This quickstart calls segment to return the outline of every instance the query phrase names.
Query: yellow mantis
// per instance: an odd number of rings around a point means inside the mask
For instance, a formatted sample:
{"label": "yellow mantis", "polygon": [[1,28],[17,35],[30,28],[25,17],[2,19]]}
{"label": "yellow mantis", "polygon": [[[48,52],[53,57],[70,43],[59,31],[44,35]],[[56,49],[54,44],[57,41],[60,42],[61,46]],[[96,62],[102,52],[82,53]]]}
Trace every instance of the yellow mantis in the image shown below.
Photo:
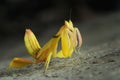
{"label": "yellow mantis", "polygon": [[[72,56],[72,54],[76,47],[81,47],[82,42],[82,38],[79,30],[77,29],[79,28],[73,27],[73,24],[71,20],[68,21],[65,21],[65,23],[53,37],[42,47],[39,45],[38,41],[35,36],[33,32],[29,29],[26,29],[24,38],[25,46],[28,52],[34,59],[34,61],[28,60],[23,58],[19,58],[15,57],[10,63],[9,65],[9,69],[14,68],[21,68],[32,64],[36,64],[41,62],[45,62],[45,71],[46,71],[49,65],[51,58],[67,58]],[[59,51],[57,50],[59,41],[60,41],[61,47],[61,49]]]}

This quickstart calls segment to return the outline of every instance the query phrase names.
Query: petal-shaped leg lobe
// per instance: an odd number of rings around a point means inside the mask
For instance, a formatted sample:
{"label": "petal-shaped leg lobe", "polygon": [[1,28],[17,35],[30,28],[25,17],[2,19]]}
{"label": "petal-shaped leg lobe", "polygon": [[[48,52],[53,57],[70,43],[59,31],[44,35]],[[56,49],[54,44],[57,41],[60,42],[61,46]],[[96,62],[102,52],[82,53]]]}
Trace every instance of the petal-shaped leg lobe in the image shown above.
{"label": "petal-shaped leg lobe", "polygon": [[30,29],[26,29],[25,35],[24,38],[25,45],[27,49],[29,54],[34,58],[36,58],[37,54],[37,53],[40,49],[40,46],[37,39],[36,38],[34,34]]}
{"label": "petal-shaped leg lobe", "polygon": [[64,56],[68,56],[69,52],[68,54],[69,51],[70,43],[69,37],[67,33],[67,32],[64,31],[61,37],[62,50],[62,52]]}
{"label": "petal-shaped leg lobe", "polygon": [[8,69],[15,68],[21,68],[27,66],[31,64],[33,64],[33,62],[29,60],[22,58],[14,58],[10,63]]}

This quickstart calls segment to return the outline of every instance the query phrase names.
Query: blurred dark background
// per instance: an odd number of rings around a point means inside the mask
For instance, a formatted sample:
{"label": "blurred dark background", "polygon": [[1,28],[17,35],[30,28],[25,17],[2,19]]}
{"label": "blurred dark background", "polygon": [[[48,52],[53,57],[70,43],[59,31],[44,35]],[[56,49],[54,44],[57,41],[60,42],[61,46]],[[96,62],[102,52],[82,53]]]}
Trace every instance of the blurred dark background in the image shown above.
{"label": "blurred dark background", "polygon": [[[1,56],[0,54],[0,59],[4,59],[8,58],[8,55],[11,60],[14,56],[18,56],[29,55],[25,53],[26,49],[25,49],[23,40],[24,34],[26,28],[30,28],[34,32],[38,39],[41,44],[44,44],[51,36],[55,34],[60,27],[64,24],[64,20],[68,20],[71,19],[75,25],[79,28],[82,34],[84,41],[84,43],[86,47],[90,44],[95,44],[99,42],[100,41],[110,40],[114,39],[119,35],[120,17],[119,13],[118,13],[120,9],[120,0],[0,0],[0,50]],[[113,17],[109,16],[110,14],[114,14]],[[111,38],[110,35],[114,35]],[[103,33],[102,35],[100,34]]]}
{"label": "blurred dark background", "polygon": [[[72,19],[73,22],[78,21],[82,23],[84,21],[88,21],[92,19],[95,19],[97,16],[102,14],[102,15],[117,11],[120,9],[120,1],[118,0],[81,0],[0,0],[0,40],[6,39],[8,37],[17,36],[15,35],[20,36],[24,34],[25,27],[26,28],[30,28],[35,31],[40,33],[44,32],[45,29],[50,29],[50,28],[52,24],[57,25],[58,23],[58,27],[62,25],[64,21],[65,20]],[[57,26],[52,26],[55,27]]]}

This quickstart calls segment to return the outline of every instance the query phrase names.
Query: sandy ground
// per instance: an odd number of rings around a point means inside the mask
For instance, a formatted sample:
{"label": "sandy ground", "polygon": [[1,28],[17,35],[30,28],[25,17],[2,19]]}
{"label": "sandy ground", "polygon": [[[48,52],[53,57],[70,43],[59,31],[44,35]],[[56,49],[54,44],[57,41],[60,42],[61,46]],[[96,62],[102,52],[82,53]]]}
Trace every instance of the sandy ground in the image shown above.
{"label": "sandy ground", "polygon": [[[19,52],[23,53],[23,54],[19,55],[23,57],[29,58],[27,55],[22,55],[26,52],[24,48],[24,44],[21,42],[16,42],[16,45],[15,45],[11,48],[5,51],[2,52],[7,53],[2,56],[0,56],[1,59],[0,64],[0,80],[120,80],[120,35],[120,13],[117,13],[113,14],[102,17],[97,18],[97,19],[90,22],[87,22],[82,24],[76,23],[76,26],[82,26],[82,28],[80,29],[83,37],[83,45],[78,54],[75,53],[71,58],[65,59],[52,59],[52,60],[49,67],[47,72],[45,74],[44,71],[44,63],[36,64],[38,65],[33,65],[20,69],[14,69],[8,72],[7,69],[8,65],[10,61],[13,57],[12,56],[16,56],[17,54],[15,53]],[[13,44],[8,42],[8,43],[5,44]],[[11,51],[13,54],[11,57]],[[15,42],[13,41],[11,40],[11,42]]]}

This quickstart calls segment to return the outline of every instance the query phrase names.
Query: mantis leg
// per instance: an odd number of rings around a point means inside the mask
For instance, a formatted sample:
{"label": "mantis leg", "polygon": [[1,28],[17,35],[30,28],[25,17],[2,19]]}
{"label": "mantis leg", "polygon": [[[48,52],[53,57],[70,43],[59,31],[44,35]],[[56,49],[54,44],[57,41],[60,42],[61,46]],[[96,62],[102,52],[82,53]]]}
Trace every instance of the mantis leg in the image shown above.
{"label": "mantis leg", "polygon": [[52,52],[48,55],[48,56],[45,63],[45,72],[46,72],[49,66],[50,60],[51,60]]}

